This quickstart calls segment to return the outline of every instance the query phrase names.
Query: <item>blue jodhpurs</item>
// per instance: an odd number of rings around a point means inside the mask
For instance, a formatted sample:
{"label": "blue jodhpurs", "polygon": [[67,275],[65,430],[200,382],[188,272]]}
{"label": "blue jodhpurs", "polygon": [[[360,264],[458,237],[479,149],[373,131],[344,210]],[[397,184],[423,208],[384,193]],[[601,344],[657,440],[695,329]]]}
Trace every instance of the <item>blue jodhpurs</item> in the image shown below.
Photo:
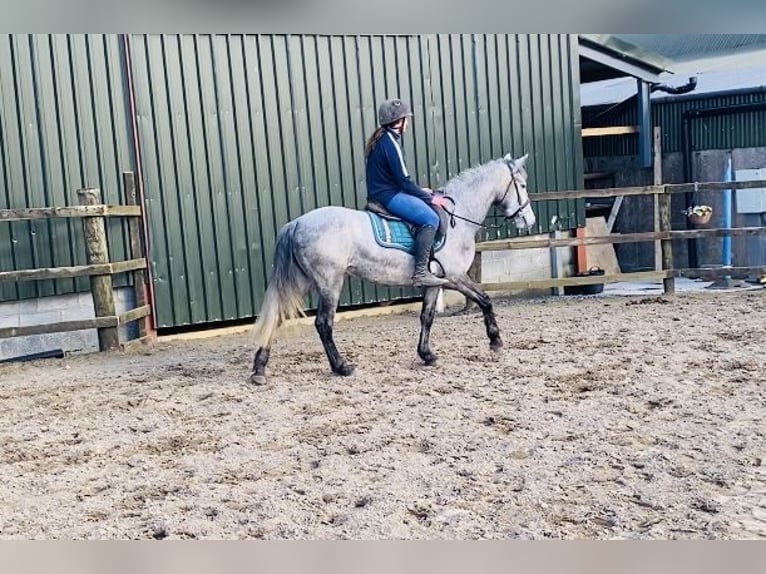
{"label": "blue jodhpurs", "polygon": [[426,202],[419,198],[400,191],[389,201],[386,207],[391,213],[418,227],[428,226],[438,230],[440,220],[438,214]]}

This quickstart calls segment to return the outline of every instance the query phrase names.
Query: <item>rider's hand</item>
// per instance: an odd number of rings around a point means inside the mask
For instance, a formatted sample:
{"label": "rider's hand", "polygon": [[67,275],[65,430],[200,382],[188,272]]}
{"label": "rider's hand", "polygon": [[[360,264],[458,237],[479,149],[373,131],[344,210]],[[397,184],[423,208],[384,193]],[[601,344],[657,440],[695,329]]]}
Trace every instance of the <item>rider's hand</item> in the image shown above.
{"label": "rider's hand", "polygon": [[431,204],[439,206],[443,208],[447,207],[447,202],[446,198],[442,195],[436,195],[435,193],[431,199]]}

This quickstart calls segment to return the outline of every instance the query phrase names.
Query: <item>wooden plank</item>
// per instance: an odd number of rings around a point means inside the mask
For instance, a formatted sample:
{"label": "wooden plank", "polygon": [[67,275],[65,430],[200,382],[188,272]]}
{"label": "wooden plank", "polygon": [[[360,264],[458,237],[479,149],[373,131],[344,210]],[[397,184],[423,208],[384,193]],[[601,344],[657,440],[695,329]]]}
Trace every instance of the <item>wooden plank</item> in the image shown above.
{"label": "wooden plank", "polygon": [[646,195],[654,193],[663,193],[663,187],[649,186],[632,186],[620,188],[604,188],[562,191],[531,193],[529,195],[530,200],[534,202],[554,200],[590,198],[602,198],[606,197]]}
{"label": "wooden plank", "polygon": [[524,240],[516,240],[512,239],[481,242],[475,245],[477,253],[492,251],[569,247],[579,247],[583,246],[643,242],[648,242],[659,240],[733,236],[749,236],[766,235],[766,227],[744,227],[742,228],[721,228],[686,230],[675,230],[655,232],[641,232],[625,234],[613,234],[606,236],[595,236],[553,239],[548,238]]}
{"label": "wooden plank", "polygon": [[99,216],[138,217],[142,214],[140,208],[135,206],[94,204],[96,205],[89,205],[58,207],[7,209],[0,210],[0,221],[16,221],[58,218],[81,218]]}
{"label": "wooden plank", "polygon": [[766,235],[766,227],[743,227],[739,228],[718,228],[706,229],[684,230],[674,230],[669,232],[670,239],[684,239],[710,237],[743,236],[751,236]]}
{"label": "wooden plank", "polygon": [[118,319],[115,315],[110,317],[101,317],[93,319],[61,322],[30,326],[0,328],[0,339],[5,338],[73,331],[88,329],[116,328],[118,324]]}
{"label": "wooden plank", "polygon": [[621,195],[616,197],[614,202],[611,208],[610,213],[607,220],[607,232],[611,233],[618,214],[624,199],[624,195]]}
{"label": "wooden plank", "polygon": [[656,186],[633,186],[618,188],[606,188],[530,193],[530,200],[534,202],[586,198],[598,198],[624,196],[636,196],[666,193],[670,194],[709,191],[723,191],[731,189],[749,189],[766,187],[766,180],[754,181],[711,182],[697,183],[667,184]]}
{"label": "wooden plank", "polygon": [[110,275],[140,269],[146,268],[147,262],[143,259],[135,259],[121,262],[65,267],[10,271],[0,272],[0,282],[7,281],[15,281],[19,282],[26,281],[59,279],[100,275]]}
{"label": "wooden plank", "polygon": [[628,234],[614,234],[606,236],[593,236],[553,239],[548,238],[524,240],[500,240],[477,243],[476,248],[477,252],[522,249],[531,249],[561,247],[576,247],[592,245],[603,245],[613,243],[624,243],[652,241],[658,238],[669,238],[671,235],[652,232],[641,232]]}
{"label": "wooden plank", "polygon": [[587,285],[601,283],[611,283],[627,281],[636,281],[657,280],[665,278],[673,274],[671,270],[658,272],[653,271],[615,274],[591,277],[570,277],[555,279],[503,282],[482,284],[482,288],[487,291],[506,291],[528,289],[547,289],[572,285]]}
{"label": "wooden plank", "polygon": [[143,305],[145,306],[138,307],[124,313],[118,316],[118,325],[123,325],[143,318],[147,316],[151,313],[151,307],[147,305]]}
{"label": "wooden plank", "polygon": [[[88,264],[98,264],[109,263],[109,256],[106,237],[105,220],[101,217],[90,217],[82,220],[85,238],[86,256]],[[115,315],[115,306],[112,279],[111,275],[91,276],[91,289],[96,317],[106,317]],[[119,347],[119,336],[116,326],[98,328],[99,349],[103,351]],[[97,206],[100,202],[100,190],[96,188],[85,188],[77,191],[81,205]]]}
{"label": "wooden plank", "polygon": [[582,137],[598,137],[620,135],[634,134],[639,132],[638,126],[611,126],[605,127],[582,128]]}

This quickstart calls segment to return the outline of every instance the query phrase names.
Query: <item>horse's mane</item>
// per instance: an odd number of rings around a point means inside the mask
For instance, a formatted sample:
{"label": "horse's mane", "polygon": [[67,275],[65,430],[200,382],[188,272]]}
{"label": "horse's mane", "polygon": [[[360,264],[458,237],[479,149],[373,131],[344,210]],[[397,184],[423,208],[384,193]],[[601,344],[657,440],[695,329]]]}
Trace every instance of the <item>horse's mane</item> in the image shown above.
{"label": "horse's mane", "polygon": [[478,186],[483,180],[488,179],[488,167],[506,163],[504,159],[496,159],[487,163],[466,169],[455,176],[448,181],[444,188],[445,193],[449,193],[452,190],[463,188],[473,188]]}

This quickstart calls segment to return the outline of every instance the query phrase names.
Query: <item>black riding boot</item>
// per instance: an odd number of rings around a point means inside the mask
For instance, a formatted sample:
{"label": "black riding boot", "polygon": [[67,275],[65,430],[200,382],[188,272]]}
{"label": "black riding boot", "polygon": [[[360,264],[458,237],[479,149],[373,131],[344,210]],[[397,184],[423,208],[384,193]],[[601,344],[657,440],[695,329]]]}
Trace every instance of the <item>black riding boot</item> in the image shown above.
{"label": "black riding boot", "polygon": [[418,229],[415,235],[415,264],[414,273],[412,277],[413,286],[418,287],[427,287],[440,286],[446,284],[446,280],[435,276],[428,271],[428,266],[431,250],[436,232],[434,228],[429,226],[425,226]]}

